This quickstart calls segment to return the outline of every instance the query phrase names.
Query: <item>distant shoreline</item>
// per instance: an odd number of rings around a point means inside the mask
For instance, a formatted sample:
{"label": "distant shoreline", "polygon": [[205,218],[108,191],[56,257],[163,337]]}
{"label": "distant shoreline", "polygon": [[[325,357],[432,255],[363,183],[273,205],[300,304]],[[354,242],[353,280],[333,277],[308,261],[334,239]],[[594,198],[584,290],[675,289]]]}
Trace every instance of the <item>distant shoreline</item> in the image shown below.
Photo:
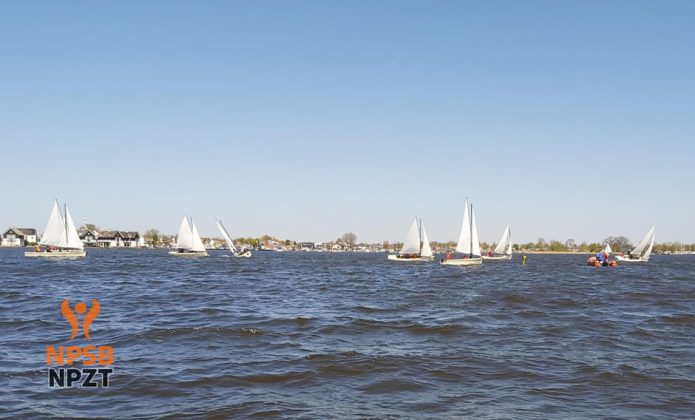
{"label": "distant shoreline", "polygon": [[513,253],[516,254],[557,254],[578,255],[586,255],[593,254],[592,252],[580,251],[543,251],[529,250],[527,251],[517,251]]}

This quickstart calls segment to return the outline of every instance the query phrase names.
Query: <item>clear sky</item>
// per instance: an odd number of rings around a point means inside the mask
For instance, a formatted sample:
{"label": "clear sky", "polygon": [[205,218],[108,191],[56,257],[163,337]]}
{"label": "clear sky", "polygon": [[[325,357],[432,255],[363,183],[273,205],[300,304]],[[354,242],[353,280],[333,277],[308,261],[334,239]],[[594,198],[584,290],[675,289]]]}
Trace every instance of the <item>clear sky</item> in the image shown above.
{"label": "clear sky", "polygon": [[432,240],[457,239],[466,195],[475,203],[481,240],[494,242],[510,222],[515,241],[562,240],[592,241],[622,234],[637,242],[653,223],[658,223],[657,241],[695,242],[695,1],[112,1],[8,1],[0,3],[0,155],[2,162],[0,225],[44,228],[54,197],[67,202],[78,225],[85,219],[103,228],[144,230],[152,227],[174,234],[184,213],[195,217],[203,235],[216,234],[213,217],[221,217],[234,237],[268,234],[300,240],[332,240],[350,230],[364,241],[402,240],[414,216],[422,217]]}

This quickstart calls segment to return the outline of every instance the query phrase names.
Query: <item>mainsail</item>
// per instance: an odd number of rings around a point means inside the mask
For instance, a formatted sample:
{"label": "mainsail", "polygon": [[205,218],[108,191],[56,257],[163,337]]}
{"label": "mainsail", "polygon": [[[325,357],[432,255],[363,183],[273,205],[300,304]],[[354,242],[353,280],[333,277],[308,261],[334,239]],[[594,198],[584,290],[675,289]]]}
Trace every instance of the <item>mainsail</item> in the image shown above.
{"label": "mainsail", "polygon": [[426,231],[423,224],[421,222],[422,238],[422,244],[423,242],[422,248],[420,254],[421,257],[430,257],[434,255],[431,249],[426,232]]}
{"label": "mainsail", "polygon": [[65,246],[67,248],[83,250],[84,246],[80,238],[67,206],[65,206],[65,226],[66,238],[67,238]]}
{"label": "mainsail", "polygon": [[178,233],[177,240],[175,247],[179,249],[189,250],[192,249],[193,243],[193,238],[191,228],[189,224],[188,217],[185,215],[183,219],[182,219]]}
{"label": "mainsail", "polygon": [[417,218],[415,219],[408,232],[405,241],[399,255],[409,255],[420,254],[420,235]]}
{"label": "mainsail", "polygon": [[636,256],[645,260],[648,260],[652,250],[655,238],[655,224],[647,233],[637,246],[631,251],[631,255]]}
{"label": "mainsail", "polygon": [[54,203],[50,216],[40,241],[40,245],[62,247],[66,245],[67,241],[65,233],[65,222],[60,212],[57,200]]}
{"label": "mainsail", "polygon": [[479,257],[481,254],[475,217],[471,204],[469,209],[468,199],[466,201],[462,226],[456,249],[459,253],[467,254],[472,257]]}
{"label": "mainsail", "polygon": [[192,245],[190,249],[195,252],[205,252],[205,248],[203,243],[201,239],[194,221],[191,218],[192,234]]}
{"label": "mainsail", "polygon": [[471,204],[471,242],[472,240],[471,249],[471,257],[480,257],[481,253],[478,235],[475,216],[472,206]]}
{"label": "mainsail", "polygon": [[605,254],[609,254],[613,253],[613,251],[609,243],[606,243],[605,247],[604,247],[603,251]]}
{"label": "mainsail", "polygon": [[493,252],[497,255],[512,255],[512,248],[511,235],[509,226],[507,226],[502,236],[498,242]]}
{"label": "mainsail", "polygon": [[232,253],[237,253],[238,251],[226,229],[222,223],[220,219],[216,219],[217,226],[223,237],[229,249]]}
{"label": "mainsail", "polygon": [[461,230],[457,245],[456,250],[457,251],[464,254],[471,254],[471,228],[469,212],[469,208],[468,201],[466,200],[463,219]]}

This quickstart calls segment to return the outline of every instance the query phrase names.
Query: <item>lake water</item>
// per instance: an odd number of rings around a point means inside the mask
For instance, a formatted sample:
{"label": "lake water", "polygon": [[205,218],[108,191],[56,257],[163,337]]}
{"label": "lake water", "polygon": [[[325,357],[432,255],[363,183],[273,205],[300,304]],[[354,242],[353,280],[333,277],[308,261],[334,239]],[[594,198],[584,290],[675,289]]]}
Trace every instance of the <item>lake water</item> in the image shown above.
{"label": "lake water", "polygon": [[[649,263],[615,267],[585,267],[583,256],[531,255],[523,267],[517,254],[512,262],[489,262],[477,267],[455,267],[429,263],[414,265],[386,261],[386,254],[258,252],[250,259],[232,258],[222,251],[213,251],[208,258],[189,259],[173,257],[159,250],[90,250],[86,259],[58,261],[25,258],[20,249],[0,249],[0,416],[13,417],[244,417],[262,415],[310,418],[376,417],[380,418],[469,416],[479,418],[692,417],[695,412],[695,256],[653,256]],[[116,353],[110,389],[52,389],[47,386],[46,346],[88,343],[81,333],[71,342],[71,328],[59,309],[64,298],[72,302],[100,300],[101,311],[90,330],[93,345],[111,345]]]}

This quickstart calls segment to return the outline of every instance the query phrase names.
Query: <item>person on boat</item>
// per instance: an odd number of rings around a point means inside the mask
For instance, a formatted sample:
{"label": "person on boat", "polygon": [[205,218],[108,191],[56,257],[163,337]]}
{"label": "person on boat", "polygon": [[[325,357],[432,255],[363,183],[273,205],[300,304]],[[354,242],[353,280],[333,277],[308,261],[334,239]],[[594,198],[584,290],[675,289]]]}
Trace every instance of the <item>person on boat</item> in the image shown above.
{"label": "person on boat", "polygon": [[40,252],[41,250],[41,249],[40,245],[36,244],[38,245],[35,245],[34,250],[36,252]]}
{"label": "person on boat", "polygon": [[492,250],[489,250],[487,254],[487,256],[492,257],[494,254]]}

